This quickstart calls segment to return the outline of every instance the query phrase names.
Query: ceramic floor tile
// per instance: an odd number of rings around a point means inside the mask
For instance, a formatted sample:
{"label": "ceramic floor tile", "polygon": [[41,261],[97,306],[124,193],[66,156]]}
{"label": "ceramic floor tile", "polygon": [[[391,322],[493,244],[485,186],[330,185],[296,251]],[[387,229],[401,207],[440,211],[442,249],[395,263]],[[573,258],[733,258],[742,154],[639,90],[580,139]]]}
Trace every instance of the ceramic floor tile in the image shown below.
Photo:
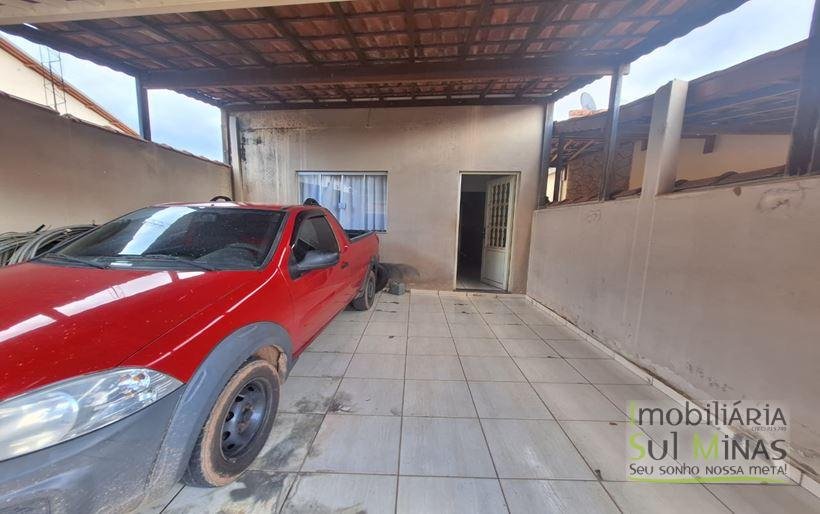
{"label": "ceramic floor tile", "polygon": [[563,359],[558,358],[540,357],[515,357],[514,359],[524,375],[530,382],[571,383],[586,383],[586,379]]}
{"label": "ceramic floor tile", "polygon": [[447,321],[451,324],[469,324],[484,323],[484,321],[480,314],[474,309],[471,311],[462,310],[464,311],[455,310],[451,311],[445,311]]}
{"label": "ceramic floor tile", "polygon": [[346,321],[334,320],[323,331],[324,334],[338,334],[361,335],[367,323],[363,321]]}
{"label": "ceramic floor tile", "polygon": [[461,323],[450,323],[450,330],[454,338],[491,338],[495,339],[495,335],[483,321],[473,321],[475,322]]}
{"label": "ceramic floor tile", "polygon": [[304,413],[325,413],[340,382],[340,378],[301,377],[296,376],[290,376],[282,387],[279,402],[279,412]]}
{"label": "ceramic floor tile", "polygon": [[319,353],[305,352],[300,356],[288,375],[291,376],[335,377],[342,377],[351,359],[352,355],[347,353]]}
{"label": "ceramic floor tile", "polygon": [[404,379],[405,356],[401,355],[357,354],[353,356],[345,376],[355,378],[372,378],[395,379]]}
{"label": "ceramic floor tile", "polygon": [[526,309],[522,309],[515,312],[518,317],[528,325],[556,325],[557,321],[552,317],[536,308],[531,307]]}
{"label": "ceramic floor tile", "polygon": [[396,312],[409,312],[409,301],[399,301],[391,299],[376,300],[378,301],[374,305],[374,310],[377,311],[381,310],[385,311]]}
{"label": "ceramic floor tile", "polygon": [[382,322],[405,323],[409,320],[409,311],[407,310],[376,308],[370,321],[373,322]]}
{"label": "ceramic floor tile", "polygon": [[581,338],[569,330],[567,328],[551,324],[542,325],[530,324],[529,327],[541,338],[545,340],[580,340]]}
{"label": "ceramic floor tile", "polygon": [[452,338],[448,337],[444,338],[434,337],[410,337],[408,340],[407,353],[411,355],[448,355],[453,356],[457,355],[456,349]]}
{"label": "ceramic floor tile", "polygon": [[404,355],[406,352],[406,336],[398,336],[386,335],[372,336],[364,335],[361,339],[355,353],[364,354],[391,354]]}
{"label": "ceramic floor tile", "polygon": [[500,341],[510,355],[514,357],[557,357],[558,355],[552,347],[540,339],[502,339]]}
{"label": "ceramic floor tile", "polygon": [[409,318],[410,323],[421,324],[441,324],[446,323],[446,318],[443,312],[418,312],[412,311]]}
{"label": "ceramic floor tile", "polygon": [[527,325],[491,325],[491,329],[499,339],[533,339],[538,337]]}
{"label": "ceramic floor tile", "polygon": [[317,471],[386,474],[397,474],[401,419],[399,417],[379,416],[357,416],[328,414],[325,419],[310,449],[302,469],[306,471]]}
{"label": "ceramic floor tile", "polygon": [[505,305],[512,309],[523,308],[531,308],[532,304],[528,298],[524,295],[518,294],[511,294],[507,295],[498,295],[497,298],[500,301]]}
{"label": "ceramic floor tile", "polygon": [[322,424],[323,414],[300,414],[278,413],[270,435],[259,455],[251,465],[251,469],[258,469],[268,471],[298,471],[308,451],[308,447]]}
{"label": "ceramic floor tile", "polygon": [[500,478],[524,478],[592,480],[594,476],[556,421],[540,420],[522,420],[482,419],[482,425]]}
{"label": "ceramic floor tile", "polygon": [[448,417],[476,417],[476,411],[466,382],[460,381],[407,380],[405,384],[403,416]]}
{"label": "ceramic floor tile", "polygon": [[547,405],[554,417],[558,420],[615,421],[625,421],[626,417],[611,401],[602,394],[593,386],[589,384],[536,383],[532,386]]}
{"label": "ceramic floor tile", "polygon": [[409,325],[409,335],[413,337],[450,337],[451,333],[449,327],[446,322],[434,323],[415,323],[411,322]]}
{"label": "ceramic floor tile", "polygon": [[282,512],[286,514],[347,513],[391,514],[394,512],[396,492],[396,477],[380,475],[317,474],[300,476],[294,486]]}
{"label": "ceramic floor tile", "polygon": [[[465,322],[472,322],[476,320],[482,320],[481,316],[476,307],[470,303],[458,302],[450,304],[444,304],[443,307],[446,317],[452,322],[456,322],[455,318],[463,318]],[[450,319],[452,317],[455,319]]]}
{"label": "ceramic floor tile", "polygon": [[313,341],[312,341],[305,351],[310,352],[324,352],[347,353],[353,353],[357,346],[361,336],[357,334],[334,334],[322,333]]}
{"label": "ceramic floor tile", "polygon": [[493,300],[491,301],[473,300],[473,303],[477,309],[481,314],[491,314],[512,313],[511,309],[506,306],[502,303],[498,301]]}
{"label": "ceramic floor tile", "polygon": [[670,484],[611,482],[602,484],[610,493],[623,512],[639,514],[656,514],[660,512],[667,514],[682,514],[686,513],[711,514],[725,514],[730,512],[704,487],[698,484]]}
{"label": "ceramic floor tile", "polygon": [[610,401],[624,413],[628,413],[628,405],[630,401],[643,402],[654,402],[667,407],[677,406],[676,402],[659,390],[652,386],[643,384],[635,385],[604,384],[596,386]]}
{"label": "ceramic floor tile", "polygon": [[478,420],[449,418],[427,418],[407,417],[403,419],[400,470],[403,475],[479,477],[495,477],[493,465]]}
{"label": "ceramic floor tile", "polygon": [[411,302],[410,309],[411,313],[443,313],[444,311],[442,306],[440,302]]}
{"label": "ceramic floor tile", "polygon": [[[627,467],[630,462],[629,457],[632,453],[627,451],[627,422],[564,421],[563,421],[560,423],[572,441],[587,461],[592,469],[600,472],[601,479],[605,481],[628,481]],[[638,429],[632,429],[641,434],[636,441],[646,447],[649,438]],[[675,465],[674,461],[669,458],[657,461],[657,465]]]}
{"label": "ceramic floor tile", "polygon": [[464,374],[458,357],[447,356],[407,355],[407,379],[424,380],[465,380]]}
{"label": "ceramic floor tile", "polygon": [[506,350],[497,339],[478,338],[466,337],[455,337],[454,340],[459,355],[470,356],[506,356],[508,355]]}
{"label": "ceramic floor tile", "polygon": [[528,383],[504,382],[470,382],[469,386],[479,417],[484,418],[548,419],[553,419],[536,393]]}
{"label": "ceramic floor tile", "polygon": [[511,313],[496,313],[484,314],[483,317],[486,322],[491,325],[505,325],[510,324],[519,325],[524,323],[519,317],[514,314],[510,312]]}
{"label": "ceramic floor tile", "polygon": [[522,382],[526,381],[513,360],[508,357],[480,357],[464,356],[460,357],[467,379],[473,381],[515,381]]}
{"label": "ceramic floor tile", "polygon": [[344,378],[328,410],[333,413],[340,413],[370,415],[401,415],[404,382],[400,380]]}
{"label": "ceramic floor tile", "polygon": [[501,483],[511,514],[529,514],[533,513],[550,514],[619,514],[618,509],[601,485],[597,482],[585,481],[525,480],[516,480],[502,479]]}
{"label": "ceramic floor tile", "polygon": [[506,507],[504,499],[498,480],[492,479],[425,477],[400,477],[397,510],[397,514],[494,514],[506,512]]}
{"label": "ceramic floor tile", "polygon": [[721,501],[732,510],[737,513],[760,514],[768,514],[777,512],[788,513],[820,513],[820,500],[804,488],[795,486],[781,486],[746,484],[731,485],[727,484],[710,484],[706,486]]}
{"label": "ceramic floor tile", "polygon": [[564,358],[611,358],[611,357],[586,341],[577,340],[575,341],[549,341],[549,345]]}
{"label": "ceramic floor tile", "polygon": [[372,321],[367,324],[364,335],[369,336],[386,335],[401,336],[407,336],[407,322],[392,322]]}
{"label": "ceramic floor tile", "polygon": [[163,512],[173,514],[241,512],[245,514],[266,514],[279,511],[292,484],[296,479],[296,474],[272,473],[260,471],[247,471],[236,481],[223,487],[215,488],[199,488],[187,486],[176,496]]}
{"label": "ceramic floor tile", "polygon": [[594,384],[647,384],[646,380],[633,373],[616,361],[611,359],[567,359],[567,361],[583,375],[590,382]]}

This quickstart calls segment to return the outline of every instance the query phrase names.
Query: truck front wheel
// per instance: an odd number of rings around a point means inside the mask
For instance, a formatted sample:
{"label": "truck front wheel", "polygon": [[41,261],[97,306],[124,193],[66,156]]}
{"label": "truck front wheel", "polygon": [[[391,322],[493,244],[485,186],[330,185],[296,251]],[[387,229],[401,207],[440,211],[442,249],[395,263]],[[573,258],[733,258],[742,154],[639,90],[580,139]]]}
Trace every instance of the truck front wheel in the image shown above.
{"label": "truck front wheel", "polygon": [[232,376],[217,399],[195,445],[184,480],[189,485],[200,487],[213,487],[222,486],[232,482],[251,464],[263,447],[269,435],[278,408],[279,396],[279,379],[277,371],[271,363],[259,358],[247,362]]}
{"label": "truck front wheel", "polygon": [[374,302],[376,291],[376,274],[372,269],[368,271],[368,275],[364,287],[363,291],[361,296],[354,299],[352,305],[356,310],[363,311],[369,310],[372,306]]}

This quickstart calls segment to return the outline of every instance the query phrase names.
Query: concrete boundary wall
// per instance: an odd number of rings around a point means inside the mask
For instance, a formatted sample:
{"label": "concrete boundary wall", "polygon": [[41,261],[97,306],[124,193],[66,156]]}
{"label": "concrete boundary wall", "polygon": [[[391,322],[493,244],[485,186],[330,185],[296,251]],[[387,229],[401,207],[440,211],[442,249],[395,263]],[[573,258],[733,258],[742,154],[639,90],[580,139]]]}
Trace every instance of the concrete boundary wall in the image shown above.
{"label": "concrete boundary wall", "polygon": [[769,181],[659,195],[659,173],[647,171],[642,198],[546,208],[534,213],[527,294],[620,354],[693,399],[782,401],[790,408],[792,455],[815,480],[820,469],[820,412],[816,409],[820,378],[817,368],[820,358],[820,268],[815,257],[820,251],[817,222],[820,217],[820,177]]}
{"label": "concrete boundary wall", "polygon": [[206,201],[217,195],[230,195],[230,168],[225,165],[74,119],[60,116],[53,110],[5,95],[0,95],[0,228],[0,232],[33,230],[42,224],[54,227],[75,224],[100,223],[143,206],[159,203],[181,201]]}

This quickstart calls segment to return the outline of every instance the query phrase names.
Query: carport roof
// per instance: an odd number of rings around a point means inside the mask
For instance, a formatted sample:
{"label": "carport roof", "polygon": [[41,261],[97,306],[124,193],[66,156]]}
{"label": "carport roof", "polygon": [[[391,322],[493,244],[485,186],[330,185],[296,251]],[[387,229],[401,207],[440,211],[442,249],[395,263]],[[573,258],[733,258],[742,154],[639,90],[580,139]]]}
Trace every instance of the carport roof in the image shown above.
{"label": "carport roof", "polygon": [[351,1],[47,23],[2,27],[7,31],[139,77],[144,87],[172,89],[218,106],[235,110],[408,105],[490,104],[521,104],[550,102],[594,80],[741,5],[745,0],[361,0]]}

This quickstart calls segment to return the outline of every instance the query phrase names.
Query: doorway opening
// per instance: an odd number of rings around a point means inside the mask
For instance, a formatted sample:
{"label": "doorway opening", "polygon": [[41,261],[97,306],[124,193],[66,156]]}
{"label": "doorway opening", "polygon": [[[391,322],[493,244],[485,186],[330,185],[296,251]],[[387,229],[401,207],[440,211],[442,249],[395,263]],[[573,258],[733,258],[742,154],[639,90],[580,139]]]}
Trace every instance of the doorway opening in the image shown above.
{"label": "doorway opening", "polygon": [[462,172],[461,178],[456,275],[456,290],[469,290],[504,292],[508,290],[510,256],[512,245],[512,233],[517,174],[503,173],[474,173]]}

